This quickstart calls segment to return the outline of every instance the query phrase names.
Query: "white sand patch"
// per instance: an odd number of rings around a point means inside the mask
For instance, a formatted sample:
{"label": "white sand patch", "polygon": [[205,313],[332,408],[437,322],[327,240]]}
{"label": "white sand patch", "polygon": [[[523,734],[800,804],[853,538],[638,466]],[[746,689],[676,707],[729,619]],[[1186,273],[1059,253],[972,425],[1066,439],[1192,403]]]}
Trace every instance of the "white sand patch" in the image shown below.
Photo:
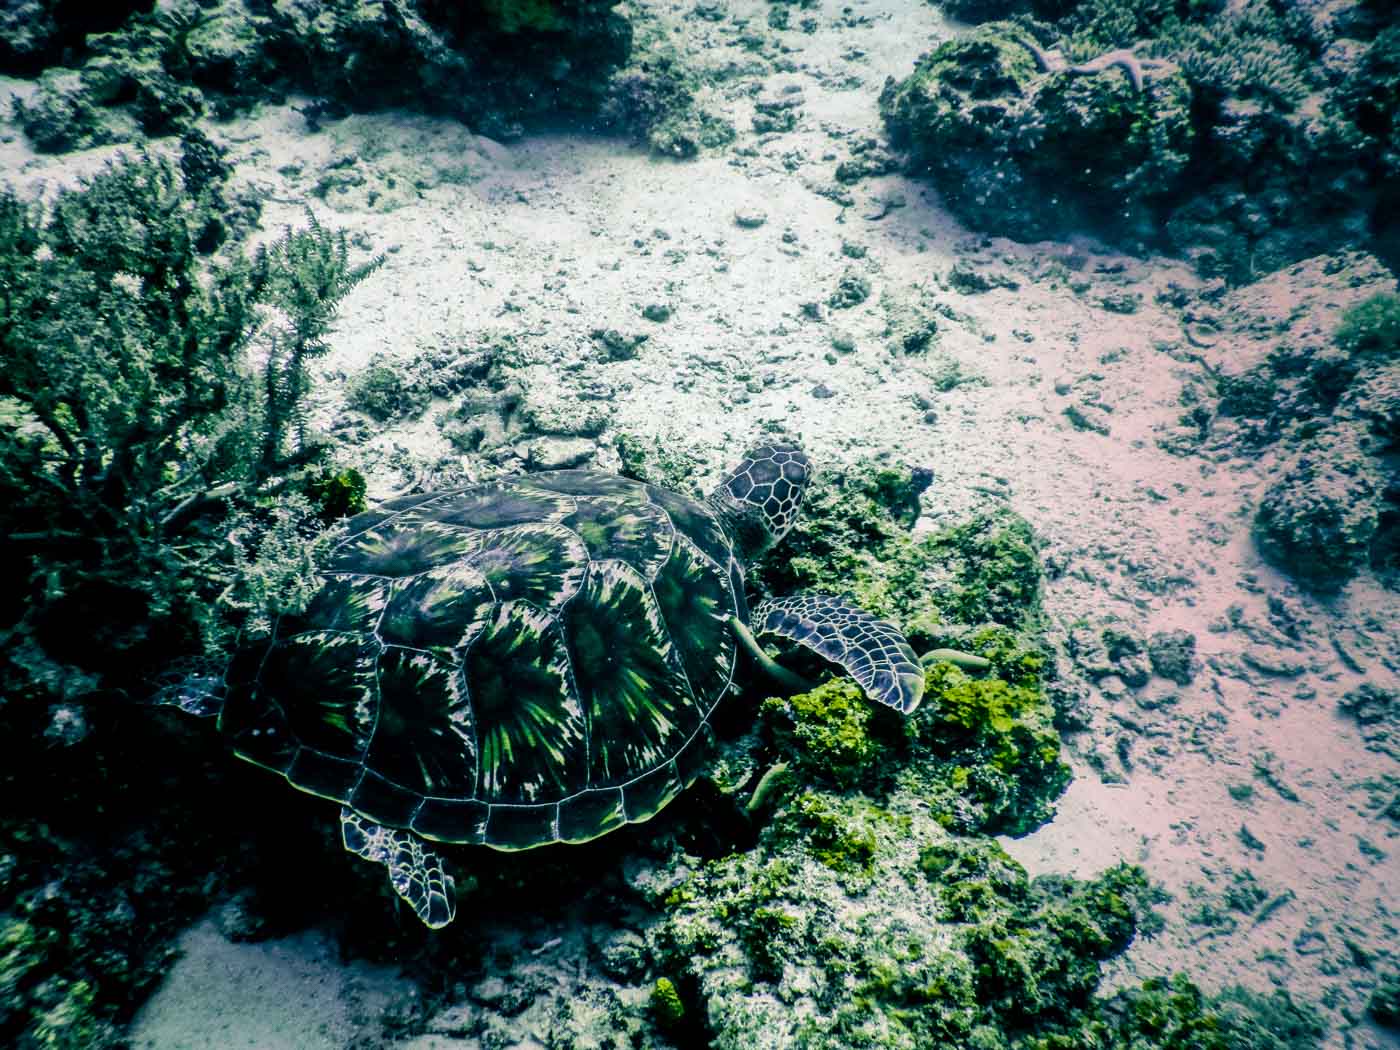
{"label": "white sand patch", "polygon": [[234,943],[225,938],[209,918],[188,930],[177,944],[183,955],[166,980],[136,1016],[129,1030],[132,1046],[141,1050],[343,1050],[359,1032],[378,1029],[385,1006],[406,986],[390,968],[342,960],[331,935],[314,929],[285,939],[251,943]]}

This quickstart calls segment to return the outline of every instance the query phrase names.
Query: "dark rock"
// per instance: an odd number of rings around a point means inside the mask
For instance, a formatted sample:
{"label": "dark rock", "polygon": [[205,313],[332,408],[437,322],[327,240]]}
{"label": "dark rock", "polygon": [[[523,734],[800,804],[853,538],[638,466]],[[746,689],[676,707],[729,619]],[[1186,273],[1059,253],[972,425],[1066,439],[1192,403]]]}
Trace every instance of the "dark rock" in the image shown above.
{"label": "dark rock", "polygon": [[1112,227],[1135,234],[1156,224],[1148,200],[1172,187],[1185,168],[1192,132],[1188,109],[1190,90],[1179,72],[1169,70],[1150,76],[1141,92],[1116,67],[1090,76],[1041,70],[1027,30],[999,21],[947,42],[920,60],[910,78],[887,81],[880,98],[881,111],[895,145],[909,150],[916,165],[929,172],[952,210],[976,228],[1031,241],[1077,226]]}
{"label": "dark rock", "polygon": [[839,281],[836,290],[828,297],[827,304],[834,309],[848,309],[863,303],[871,294],[871,286],[869,280],[853,270],[846,270]]}
{"label": "dark rock", "polygon": [[1194,634],[1183,629],[1155,633],[1148,639],[1148,652],[1153,673],[1181,685],[1188,685],[1193,679],[1197,669],[1195,657],[1196,640]]}
{"label": "dark rock", "polygon": [[1383,487],[1375,462],[1365,453],[1355,427],[1336,426],[1304,444],[1270,486],[1255,517],[1254,534],[1262,555],[1307,587],[1322,594],[1341,589],[1364,563],[1379,525],[1379,495]]}

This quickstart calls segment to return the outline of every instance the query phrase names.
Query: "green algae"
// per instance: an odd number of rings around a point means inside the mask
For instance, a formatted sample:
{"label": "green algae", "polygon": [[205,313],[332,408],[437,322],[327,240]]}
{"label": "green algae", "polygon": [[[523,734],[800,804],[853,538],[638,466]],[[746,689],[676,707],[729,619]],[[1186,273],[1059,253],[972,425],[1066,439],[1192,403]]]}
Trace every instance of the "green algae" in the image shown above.
{"label": "green algae", "polygon": [[[648,936],[659,968],[685,992],[687,1015],[706,1019],[708,1044],[722,1050],[809,1047],[913,1048],[941,1045],[1001,1050],[1216,1050],[1201,1033],[1265,1033],[1285,1014],[1298,1047],[1314,1046],[1316,1018],[1304,1008],[1235,992],[1212,1000],[1187,980],[1131,987],[1106,998],[1098,994],[1104,963],[1162,925],[1152,908],[1162,899],[1140,867],[1119,864],[1091,879],[1031,878],[989,833],[1025,834],[1048,819],[1069,778],[1043,683],[1052,670],[1038,641],[1041,568],[1029,525],[1006,513],[986,515],[917,539],[911,534],[920,484],[899,471],[869,467],[817,485],[805,521],[794,530],[795,558],[764,561],[759,577],[775,590],[814,586],[848,590],[868,607],[903,623],[926,653],[926,700],[908,719],[871,707],[853,681],[840,676],[791,697],[769,697],[760,704],[760,732],[732,746],[758,755],[751,767],[783,770],[763,780],[763,804],[748,811],[757,831],[751,846],[703,862],[690,858],[653,873],[641,886],[660,913]],[[929,647],[946,637],[987,663],[977,674],[942,658]],[[1112,642],[1123,651],[1144,646],[1125,636]]]}
{"label": "green algae", "polygon": [[1400,295],[1393,292],[1380,292],[1346,309],[1333,336],[1335,344],[1347,354],[1365,354],[1388,357],[1393,357],[1400,353]]}
{"label": "green algae", "polygon": [[919,494],[929,481],[926,471],[910,473],[866,461],[841,474],[818,477],[805,495],[802,515],[779,549],[761,561],[754,574],[759,586],[778,594],[810,589],[848,593],[862,608],[899,624],[919,652],[955,639],[966,626],[995,622],[1017,632],[1032,629],[1039,612],[1039,593],[1043,577],[1033,530],[1026,521],[1007,509],[992,510],[929,534],[914,536],[910,529],[919,512]]}
{"label": "green algae", "polygon": [[913,762],[902,774],[903,782],[916,783],[934,807],[935,818],[945,827],[965,832],[978,830],[1023,835],[1053,817],[1055,801],[1068,785],[1071,773],[1060,757],[1060,739],[1053,725],[1054,711],[1037,686],[1012,684],[1000,678],[975,679],[945,663],[928,671],[927,716],[910,721],[915,756],[938,760]]}
{"label": "green algae", "polygon": [[860,687],[849,678],[836,678],[808,692],[785,698],[770,697],[760,705],[760,716],[773,735],[776,749],[789,762],[808,776],[844,788],[852,788],[868,781],[878,769],[886,749],[868,728],[876,713]]}
{"label": "green algae", "polygon": [[1400,1029],[1400,973],[1391,973],[1379,982],[1369,998],[1367,1009],[1371,1017],[1380,1025],[1394,1029]]}
{"label": "green algae", "polygon": [[664,1028],[674,1028],[684,1021],[686,1013],[685,1006],[675,985],[669,978],[662,976],[655,981],[650,996],[650,1005],[658,1024]]}
{"label": "green algae", "polygon": [[557,32],[567,28],[568,22],[559,5],[551,0],[480,0],[490,24],[504,33],[512,34],[524,31],[541,32]]}
{"label": "green algae", "polygon": [[[1138,929],[1152,929],[1150,907],[1154,897],[1141,870],[1120,865],[1093,881],[1033,880],[990,839],[948,836],[915,806],[895,817],[872,817],[866,803],[858,806],[808,793],[796,808],[819,819],[780,819],[763,833],[758,849],[710,862],[671,891],[652,940],[666,965],[695,979],[717,1047],[810,1045],[823,1047],[963,1045],[1009,1046],[1005,1031],[1074,1016],[1097,986],[1101,962],[1124,948]],[[853,857],[843,847],[839,864],[832,864],[832,820],[849,830],[868,820]]]}

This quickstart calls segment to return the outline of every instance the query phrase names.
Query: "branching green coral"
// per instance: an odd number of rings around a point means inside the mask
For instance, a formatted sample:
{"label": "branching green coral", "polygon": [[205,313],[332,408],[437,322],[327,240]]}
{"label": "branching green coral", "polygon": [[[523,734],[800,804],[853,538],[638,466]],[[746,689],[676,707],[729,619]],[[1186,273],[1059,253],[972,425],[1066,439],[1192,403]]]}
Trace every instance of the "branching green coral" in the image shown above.
{"label": "branching green coral", "polygon": [[[218,639],[232,626],[210,610],[240,562],[229,555],[227,535],[241,530],[252,551],[276,515],[275,499],[325,477],[325,448],[305,428],[306,362],[320,352],[339,299],[368,269],[349,264],[344,237],[324,229],[290,232],[251,262],[214,267],[200,255],[204,197],[191,198],[173,164],[143,157],[121,160],[41,210],[8,195],[0,197],[0,334],[6,351],[0,386],[5,423],[0,426],[0,522],[10,539],[5,569],[27,601],[9,646],[34,645],[55,664],[79,666],[107,685],[134,687],[161,660]],[[9,666],[0,651],[0,676],[14,696],[38,686],[37,662]],[[205,195],[218,192],[218,173],[191,161]],[[259,324],[264,308],[275,307],[276,319]]]}

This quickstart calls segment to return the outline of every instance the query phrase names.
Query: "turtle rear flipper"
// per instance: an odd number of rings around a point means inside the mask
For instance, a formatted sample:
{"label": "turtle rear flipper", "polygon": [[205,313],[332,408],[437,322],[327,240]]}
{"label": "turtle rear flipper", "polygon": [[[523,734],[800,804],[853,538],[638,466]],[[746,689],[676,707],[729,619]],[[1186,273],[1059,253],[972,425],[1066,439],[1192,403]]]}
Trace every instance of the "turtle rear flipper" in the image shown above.
{"label": "turtle rear flipper", "polygon": [[455,916],[455,879],[445,871],[441,858],[413,833],[403,829],[390,828],[374,823],[348,808],[341,808],[342,840],[347,850],[361,857],[387,866],[391,886],[429,928],[438,929],[451,923]]}
{"label": "turtle rear flipper", "polygon": [[916,655],[897,627],[873,616],[842,599],[824,594],[806,594],[764,601],[754,609],[751,620],[755,634],[772,633],[800,643],[839,665],[852,676],[871,699],[907,714],[919,706],[924,692],[924,674]]}
{"label": "turtle rear flipper", "polygon": [[225,678],[226,661],[200,657],[190,657],[171,662],[155,681],[155,688],[148,700],[150,704],[175,706],[189,714],[201,717],[214,717],[222,711],[227,693]]}

